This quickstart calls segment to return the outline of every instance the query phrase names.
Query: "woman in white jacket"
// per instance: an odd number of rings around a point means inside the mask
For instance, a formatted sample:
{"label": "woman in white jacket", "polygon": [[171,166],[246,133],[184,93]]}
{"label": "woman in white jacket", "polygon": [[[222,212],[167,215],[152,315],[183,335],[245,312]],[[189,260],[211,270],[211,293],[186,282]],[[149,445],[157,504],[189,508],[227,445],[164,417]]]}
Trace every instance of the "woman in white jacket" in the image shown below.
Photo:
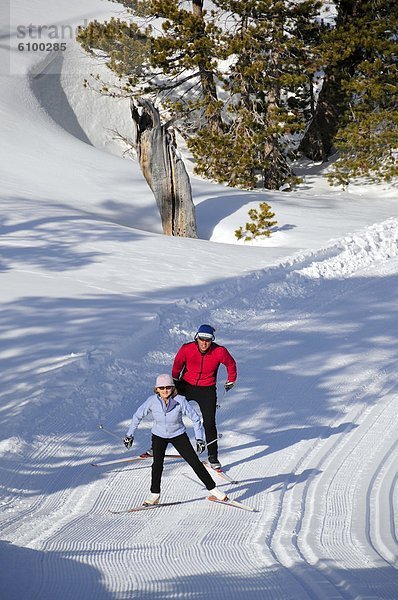
{"label": "woman in white jacket", "polygon": [[183,396],[177,394],[174,382],[171,376],[167,374],[157,376],[154,392],[135,412],[123,443],[128,449],[132,446],[136,429],[143,418],[150,413],[153,419],[152,434],[153,461],[150,494],[143,504],[150,505],[159,503],[161,482],[166,448],[170,442],[192,468],[208,490],[220,500],[226,500],[227,496],[217,488],[213,479],[197,455],[187,435],[183,420],[184,415],[189,416],[192,421],[195,433],[197,452],[202,453],[205,449],[204,432],[200,416]]}

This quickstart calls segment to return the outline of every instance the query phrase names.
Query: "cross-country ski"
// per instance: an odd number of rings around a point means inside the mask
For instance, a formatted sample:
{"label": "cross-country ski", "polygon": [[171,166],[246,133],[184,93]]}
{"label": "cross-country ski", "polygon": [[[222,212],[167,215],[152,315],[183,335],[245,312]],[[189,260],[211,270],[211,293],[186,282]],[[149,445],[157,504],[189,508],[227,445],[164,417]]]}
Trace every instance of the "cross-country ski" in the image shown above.
{"label": "cross-country ski", "polygon": [[206,461],[203,461],[203,463],[207,469],[211,472],[215,472],[223,479],[228,482],[232,484],[237,484],[240,482],[232,478],[226,473],[225,473],[221,467],[217,467],[217,468],[212,467],[210,463]]}
{"label": "cross-country ski", "polygon": [[230,506],[252,512],[259,512],[254,508],[243,503],[239,501],[228,498],[225,500],[221,500],[212,495],[207,497],[208,500],[212,502],[221,504],[226,506]]}
{"label": "cross-country ski", "polygon": [[152,504],[153,505],[143,504],[135,507],[131,507],[126,509],[117,510],[109,509],[109,512],[116,515],[124,514],[143,511],[154,509],[158,509],[182,504],[182,501],[174,501],[176,502],[171,502]]}

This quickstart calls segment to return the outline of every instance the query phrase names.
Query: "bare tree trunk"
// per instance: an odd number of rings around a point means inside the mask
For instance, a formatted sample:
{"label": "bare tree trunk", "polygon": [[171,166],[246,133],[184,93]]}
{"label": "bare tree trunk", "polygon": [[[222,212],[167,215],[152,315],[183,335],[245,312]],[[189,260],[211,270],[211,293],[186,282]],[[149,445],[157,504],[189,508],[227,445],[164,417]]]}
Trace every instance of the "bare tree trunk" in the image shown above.
{"label": "bare tree trunk", "polygon": [[339,122],[339,118],[343,110],[344,100],[344,95],[341,91],[341,78],[334,76],[330,76],[326,73],[316,106],[313,110],[312,118],[298,149],[310,159],[325,162],[333,151],[333,141],[337,131]]}
{"label": "bare tree trunk", "polygon": [[174,136],[170,127],[171,123],[161,124],[159,112],[150,101],[141,98],[137,102],[141,110],[131,100],[131,113],[136,126],[136,139],[139,162],[145,178],[155,197],[162,221],[163,232],[167,235],[197,238],[195,208],[193,203],[190,182],[185,166],[177,150]]}
{"label": "bare tree trunk", "polygon": [[[218,101],[217,90],[215,80],[214,73],[206,68],[205,61],[206,60],[202,59],[198,61],[198,67],[200,75],[200,79],[203,98],[209,103],[214,103]],[[211,131],[215,133],[222,133],[223,129],[223,124],[220,110],[213,111],[213,108],[209,111],[205,109],[206,121]],[[203,0],[192,0],[192,14],[201,21],[201,36],[205,37],[205,21],[203,11]]]}
{"label": "bare tree trunk", "polygon": [[[294,174],[288,163],[279,143],[278,139],[270,136],[263,149],[264,167],[262,175],[264,188],[269,189],[278,190],[288,177],[292,177]],[[269,90],[268,95],[267,118],[268,123],[271,127],[275,125],[275,115],[277,114],[278,104],[277,99],[279,98],[280,92],[276,84],[275,88]],[[277,64],[277,62],[274,58],[274,63]]]}
{"label": "bare tree trunk", "polygon": [[266,144],[265,154],[266,156],[266,163],[267,167],[262,172],[263,187],[272,190],[278,190],[285,181],[290,177],[295,176],[289,165],[283,153],[275,142],[271,144]]}
{"label": "bare tree trunk", "polygon": [[[329,157],[334,151],[333,143],[340,124],[340,120],[347,107],[346,95],[342,83],[354,74],[356,65],[364,58],[356,49],[350,53],[349,57],[339,60],[325,68],[325,75],[318,99],[315,105],[313,94],[311,90],[311,111],[312,115],[310,123],[299,146],[299,150],[312,160],[327,161]],[[361,0],[338,0],[338,13],[335,27],[336,31],[355,21],[355,13],[361,14]]]}

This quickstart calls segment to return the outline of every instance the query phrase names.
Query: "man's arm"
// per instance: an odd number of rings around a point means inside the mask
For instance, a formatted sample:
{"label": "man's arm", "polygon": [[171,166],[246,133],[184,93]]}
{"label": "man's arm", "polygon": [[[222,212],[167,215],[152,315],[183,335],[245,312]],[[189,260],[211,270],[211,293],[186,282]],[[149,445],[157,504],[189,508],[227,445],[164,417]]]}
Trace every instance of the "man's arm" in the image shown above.
{"label": "man's arm", "polygon": [[178,380],[179,379],[185,365],[186,360],[185,357],[185,349],[184,344],[179,350],[176,355],[173,363],[172,370],[172,378],[176,380]]}
{"label": "man's arm", "polygon": [[227,371],[227,378],[228,382],[234,383],[237,378],[237,366],[235,360],[226,348],[223,348],[223,352],[222,363],[226,367]]}

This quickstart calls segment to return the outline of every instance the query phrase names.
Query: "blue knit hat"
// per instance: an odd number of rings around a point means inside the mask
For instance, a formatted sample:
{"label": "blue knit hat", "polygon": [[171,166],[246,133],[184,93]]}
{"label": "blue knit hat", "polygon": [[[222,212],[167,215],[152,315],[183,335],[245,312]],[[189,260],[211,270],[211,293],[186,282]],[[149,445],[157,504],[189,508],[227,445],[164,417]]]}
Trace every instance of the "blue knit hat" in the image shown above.
{"label": "blue knit hat", "polygon": [[214,334],[215,330],[212,326],[207,324],[204,324],[199,327],[197,332],[195,336],[195,340],[199,337],[201,337],[213,340],[215,339],[215,335]]}

